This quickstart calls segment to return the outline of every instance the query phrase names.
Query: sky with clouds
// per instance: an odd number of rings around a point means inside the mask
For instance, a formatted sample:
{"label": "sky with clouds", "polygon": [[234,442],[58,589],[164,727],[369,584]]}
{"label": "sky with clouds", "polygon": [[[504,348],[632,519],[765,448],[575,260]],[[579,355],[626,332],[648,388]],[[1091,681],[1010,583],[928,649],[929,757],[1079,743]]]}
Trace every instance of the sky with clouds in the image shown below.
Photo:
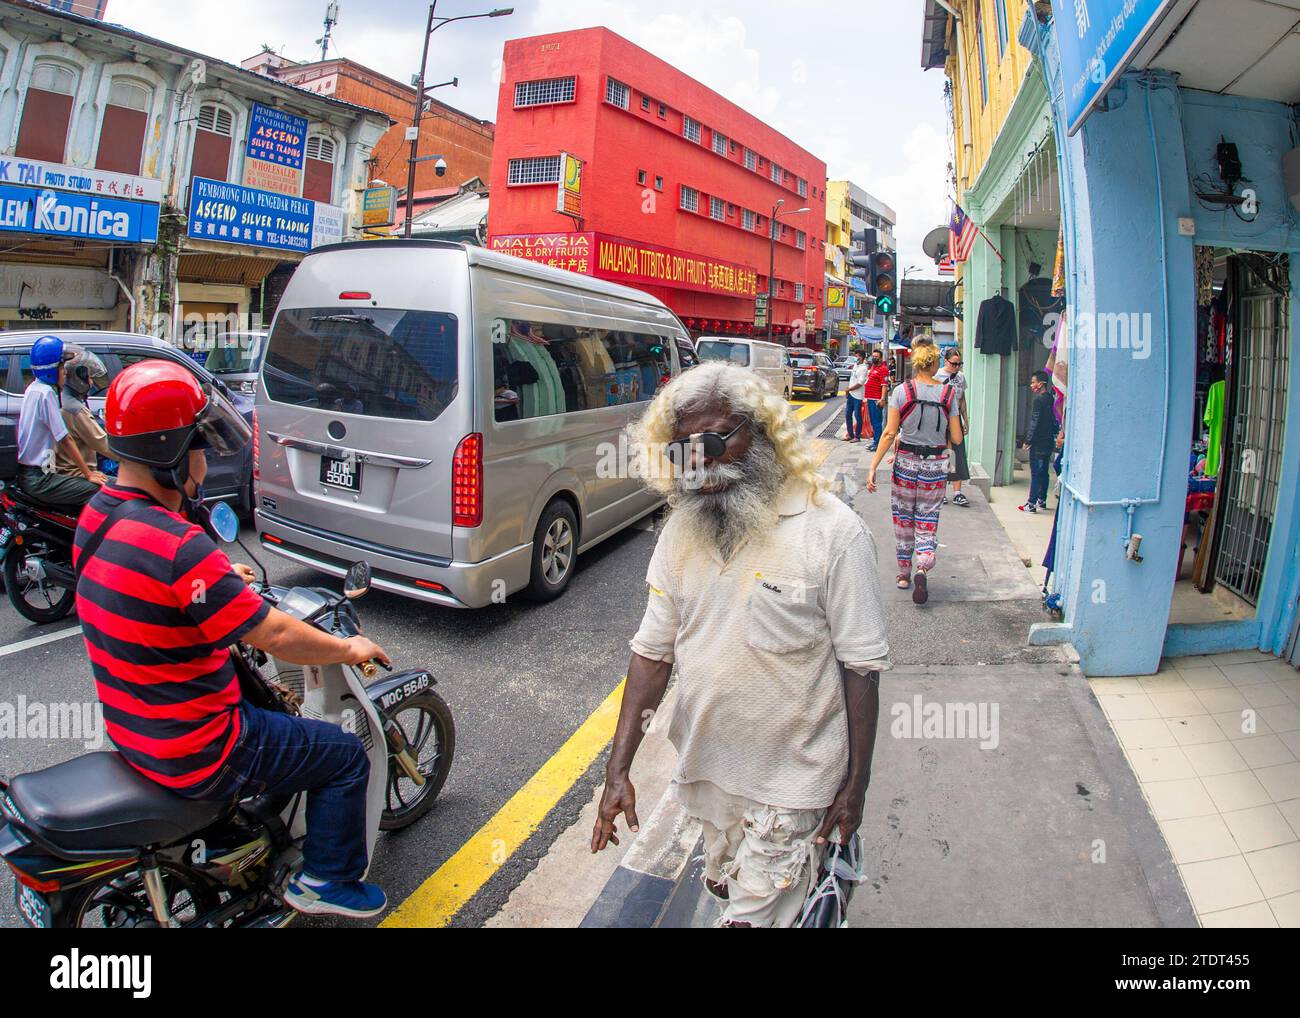
{"label": "sky with clouds", "polygon": [[[848,178],[890,205],[898,215],[899,264],[920,267],[912,276],[936,278],[935,264],[921,253],[921,237],[947,219],[945,168],[949,159],[943,100],[943,72],[920,70],[923,0],[655,0],[513,0],[513,16],[448,25],[432,36],[428,81],[460,78],[459,88],[439,90],[438,98],[480,118],[495,120],[501,48],[504,40],[602,24],[676,66],[764,120],[827,163],[830,180]],[[109,0],[107,20],[237,64],[266,45],[297,61],[318,57],[326,0],[222,0],[219,4],[153,0]],[[349,57],[405,82],[418,69],[427,5],[420,0],[342,0],[329,55]],[[437,14],[451,16],[487,11],[512,0],[439,0]]]}

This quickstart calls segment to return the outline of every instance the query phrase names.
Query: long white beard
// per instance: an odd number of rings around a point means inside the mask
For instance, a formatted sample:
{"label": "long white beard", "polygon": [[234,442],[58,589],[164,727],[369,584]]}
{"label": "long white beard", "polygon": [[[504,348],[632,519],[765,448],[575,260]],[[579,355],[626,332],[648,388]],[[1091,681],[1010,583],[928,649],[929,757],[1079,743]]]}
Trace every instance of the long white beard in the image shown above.
{"label": "long white beard", "polygon": [[[777,459],[775,448],[765,437],[755,436],[744,458],[729,464],[712,464],[683,472],[676,478],[669,504],[689,547],[714,547],[725,561],[751,536],[761,533],[776,521],[775,500],[786,479],[785,471]],[[717,490],[700,490],[716,484],[725,485]]]}

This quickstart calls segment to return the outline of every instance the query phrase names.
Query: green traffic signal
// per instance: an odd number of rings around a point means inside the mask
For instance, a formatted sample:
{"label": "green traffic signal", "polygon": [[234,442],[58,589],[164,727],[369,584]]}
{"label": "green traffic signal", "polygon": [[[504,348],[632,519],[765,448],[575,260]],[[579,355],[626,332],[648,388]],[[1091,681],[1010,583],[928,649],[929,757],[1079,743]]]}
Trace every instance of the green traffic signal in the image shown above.
{"label": "green traffic signal", "polygon": [[895,301],[893,297],[889,295],[879,295],[876,300],[876,311],[885,315],[889,315],[895,313]]}

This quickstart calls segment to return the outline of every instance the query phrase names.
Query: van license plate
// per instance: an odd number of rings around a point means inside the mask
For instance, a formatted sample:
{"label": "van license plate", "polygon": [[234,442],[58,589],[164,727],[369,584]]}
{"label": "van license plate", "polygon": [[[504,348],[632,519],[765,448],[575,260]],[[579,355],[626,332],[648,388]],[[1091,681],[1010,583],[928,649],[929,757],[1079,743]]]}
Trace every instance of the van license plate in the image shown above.
{"label": "van license plate", "polygon": [[320,479],[321,483],[353,491],[359,491],[361,484],[361,463],[354,461],[342,460],[322,456],[320,467]]}

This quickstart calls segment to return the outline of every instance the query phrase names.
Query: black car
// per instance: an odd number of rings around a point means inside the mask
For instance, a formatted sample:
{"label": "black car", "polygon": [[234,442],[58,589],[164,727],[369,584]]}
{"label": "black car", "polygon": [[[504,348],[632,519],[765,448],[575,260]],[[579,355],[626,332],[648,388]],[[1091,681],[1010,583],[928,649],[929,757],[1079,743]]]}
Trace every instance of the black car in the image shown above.
{"label": "black car", "polygon": [[[227,396],[251,426],[254,402],[251,396],[232,389],[183,351],[163,340],[138,334],[92,330],[69,330],[50,328],[42,331],[0,332],[0,417],[18,418],[24,391],[33,379],[30,363],[31,346],[42,336],[52,335],[96,354],[104,364],[108,375],[91,389],[86,403],[92,412],[101,416],[109,383],[125,367],[144,359],[166,359],[181,364],[193,373],[200,384],[213,384]],[[230,457],[217,457],[210,449],[208,453],[209,469],[203,487],[208,500],[225,500],[243,514],[251,516],[255,497],[252,478],[252,442],[240,452]]]}
{"label": "black car", "polygon": [[833,363],[826,354],[807,351],[792,351],[790,357],[794,377],[793,388],[795,392],[806,392],[813,395],[814,399],[821,400],[838,395],[840,380]]}

